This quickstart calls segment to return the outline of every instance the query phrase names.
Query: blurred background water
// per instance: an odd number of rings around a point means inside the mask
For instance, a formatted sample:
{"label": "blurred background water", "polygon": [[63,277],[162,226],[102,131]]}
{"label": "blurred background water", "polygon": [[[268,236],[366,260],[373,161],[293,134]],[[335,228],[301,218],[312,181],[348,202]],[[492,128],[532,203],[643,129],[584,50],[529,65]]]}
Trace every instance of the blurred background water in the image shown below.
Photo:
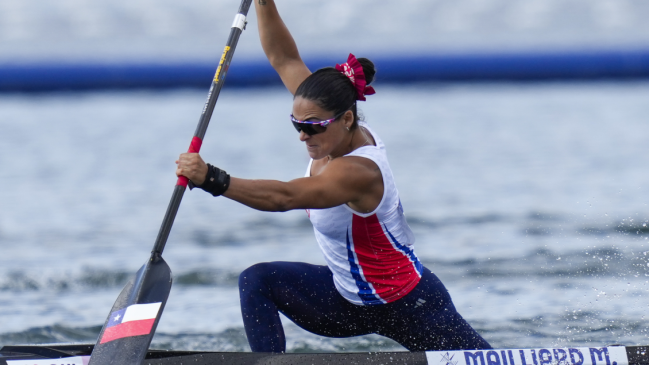
{"label": "blurred background water", "polygon": [[[590,344],[646,344],[649,273],[649,156],[647,152],[649,81],[602,82],[492,83],[376,85],[378,93],[361,106],[368,121],[384,140],[408,219],[417,236],[416,249],[421,260],[445,282],[460,312],[496,347],[576,346]],[[174,159],[187,148],[208,90],[144,90],[80,93],[0,94],[0,344],[93,341],[120,290],[148,256],[175,182]],[[648,7],[644,1],[460,1],[336,2],[280,1],[279,7],[305,54],[408,52],[412,53],[535,48],[644,47],[649,42]],[[272,260],[323,262],[305,212],[271,213],[258,212],[195,190],[185,196],[164,256],[174,272],[174,286],[153,344],[159,348],[249,351],[240,317],[236,283],[239,272],[257,262]],[[166,60],[218,58],[237,4],[229,1],[47,1],[5,0],[0,3],[0,57],[1,61],[124,59]],[[225,88],[217,106],[201,155],[237,177],[288,180],[303,175],[309,158],[287,118],[292,97],[283,88],[233,89]],[[398,344],[377,336],[332,340],[308,334],[286,321],[289,351],[403,350]],[[262,57],[253,16],[235,57]]]}
{"label": "blurred background water", "polygon": [[[383,1],[359,0],[331,0],[325,1],[281,0],[276,3],[302,51],[330,56],[340,53],[344,56],[350,51],[369,55],[403,53],[430,53],[507,50],[610,48],[649,46],[649,25],[646,21],[649,5],[645,0],[419,0]],[[43,60],[150,60],[163,62],[177,60],[218,59],[239,1],[209,0],[192,0],[183,2],[166,0],[3,0],[0,5],[0,61]],[[257,34],[255,13],[250,11],[250,26],[238,48],[236,58],[263,57]]]}

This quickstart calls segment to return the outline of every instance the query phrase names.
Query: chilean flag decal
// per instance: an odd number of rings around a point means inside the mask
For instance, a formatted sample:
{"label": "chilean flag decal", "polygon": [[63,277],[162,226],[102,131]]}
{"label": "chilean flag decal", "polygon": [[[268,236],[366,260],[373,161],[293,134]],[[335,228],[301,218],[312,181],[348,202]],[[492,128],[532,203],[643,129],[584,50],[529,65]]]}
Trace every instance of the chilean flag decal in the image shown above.
{"label": "chilean flag decal", "polygon": [[100,342],[101,344],[122,338],[149,334],[151,331],[162,303],[141,304],[135,304],[111,313],[110,318],[107,324]]}

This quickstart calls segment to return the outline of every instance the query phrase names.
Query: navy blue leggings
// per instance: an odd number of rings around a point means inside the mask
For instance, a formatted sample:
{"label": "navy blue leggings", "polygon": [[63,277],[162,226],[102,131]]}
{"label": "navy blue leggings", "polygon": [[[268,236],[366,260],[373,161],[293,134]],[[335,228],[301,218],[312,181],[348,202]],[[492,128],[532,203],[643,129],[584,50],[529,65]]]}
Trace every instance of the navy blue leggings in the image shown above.
{"label": "navy blue leggings", "polygon": [[242,315],[249,343],[253,352],[285,352],[286,340],[278,312],[282,313],[300,327],[315,334],[330,337],[349,337],[374,333],[391,338],[412,351],[437,350],[481,349],[492,348],[457,312],[445,287],[435,275],[425,268],[421,281],[407,296],[387,304],[368,306],[356,305],[349,302],[340,295],[334,286],[332,274],[328,267],[294,262],[272,262],[256,264],[245,270],[239,277],[239,287]]}

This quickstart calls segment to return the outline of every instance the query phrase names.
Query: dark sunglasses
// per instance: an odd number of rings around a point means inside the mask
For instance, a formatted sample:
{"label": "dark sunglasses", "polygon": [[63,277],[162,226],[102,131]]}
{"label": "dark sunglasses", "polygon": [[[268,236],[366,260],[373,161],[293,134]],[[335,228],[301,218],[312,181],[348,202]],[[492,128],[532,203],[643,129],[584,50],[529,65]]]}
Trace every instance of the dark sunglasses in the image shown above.
{"label": "dark sunglasses", "polygon": [[303,121],[297,120],[291,113],[290,115],[291,121],[293,125],[298,132],[303,132],[310,136],[321,133],[325,132],[328,125],[343,115],[344,115],[347,110],[346,110],[331,118],[326,120],[318,121]]}

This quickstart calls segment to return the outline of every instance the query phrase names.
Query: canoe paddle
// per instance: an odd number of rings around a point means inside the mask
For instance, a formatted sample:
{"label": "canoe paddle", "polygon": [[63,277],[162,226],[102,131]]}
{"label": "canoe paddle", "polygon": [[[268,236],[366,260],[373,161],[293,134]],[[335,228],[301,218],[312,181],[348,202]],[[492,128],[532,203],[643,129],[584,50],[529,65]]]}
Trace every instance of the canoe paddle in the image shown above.
{"label": "canoe paddle", "polygon": [[[171,270],[161,255],[163,251],[189,180],[182,175],[178,180],[158,234],[153,250],[149,259],[140,269],[132,280],[127,283],[114,304],[100,333],[88,365],[106,365],[110,364],[129,365],[140,365],[144,360],[171,289],[172,281]],[[200,117],[198,125],[188,151],[190,153],[198,153],[231,62],[239,38],[246,25],[246,17],[252,0],[242,0],[238,13],[235,17],[227,43],[221,58],[208,94],[207,100]]]}

